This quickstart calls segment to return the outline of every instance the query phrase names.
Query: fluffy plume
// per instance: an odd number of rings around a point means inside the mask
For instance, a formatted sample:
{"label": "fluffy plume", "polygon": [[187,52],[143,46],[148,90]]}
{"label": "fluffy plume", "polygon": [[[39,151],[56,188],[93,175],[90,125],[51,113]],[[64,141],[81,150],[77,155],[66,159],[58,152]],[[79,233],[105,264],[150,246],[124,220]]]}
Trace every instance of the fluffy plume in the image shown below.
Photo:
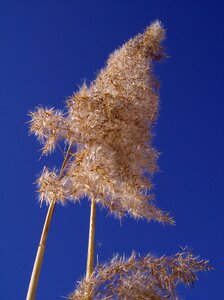
{"label": "fluffy plume", "polygon": [[199,271],[205,271],[211,269],[206,260],[200,260],[189,252],[180,252],[173,256],[169,257],[163,256],[159,258],[149,255],[142,258],[133,253],[131,257],[127,259],[123,257],[116,256],[107,264],[98,264],[89,280],[85,279],[79,283],[75,291],[68,296],[70,300],[106,299],[139,300],[148,300],[179,299],[176,294],[176,287],[178,283],[182,283],[186,285],[193,285],[197,279],[196,274]]}
{"label": "fluffy plume", "polygon": [[69,131],[69,128],[66,123],[66,119],[64,119],[62,111],[58,110],[52,109],[54,108],[46,109],[39,107],[35,112],[30,112],[29,116],[31,117],[30,126],[30,133],[35,135],[39,141],[43,144],[43,155],[53,151],[58,141],[64,137],[66,137]]}
{"label": "fluffy plume", "polygon": [[[142,33],[136,36],[110,56],[105,67],[89,87],[85,85],[67,101],[66,117],[60,111],[39,109],[35,113],[31,113],[31,130],[44,145],[43,152],[53,151],[57,142],[63,138],[68,142],[78,145],[78,151],[73,156],[66,168],[63,184],[59,184],[62,189],[66,187],[66,191],[60,191],[62,201],[66,198],[76,200],[85,195],[106,207],[119,218],[127,213],[135,218],[145,218],[149,220],[154,219],[161,222],[173,223],[173,221],[167,214],[156,208],[152,202],[153,195],[147,195],[152,186],[149,178],[157,169],[156,163],[158,155],[157,151],[152,147],[152,129],[158,113],[158,99],[157,82],[152,73],[152,62],[165,57],[161,43],[164,38],[164,29],[157,20]],[[39,182],[41,200],[52,201],[48,198],[49,193],[44,191],[48,186],[41,178]],[[57,196],[57,189],[53,195]]]}
{"label": "fluffy plume", "polygon": [[39,196],[41,204],[44,200],[48,204],[50,204],[50,202],[55,201],[53,202],[59,201],[63,203],[65,199],[65,189],[63,185],[62,179],[59,177],[58,172],[54,171],[49,171],[45,166],[44,168],[41,175],[38,179],[37,181]]}

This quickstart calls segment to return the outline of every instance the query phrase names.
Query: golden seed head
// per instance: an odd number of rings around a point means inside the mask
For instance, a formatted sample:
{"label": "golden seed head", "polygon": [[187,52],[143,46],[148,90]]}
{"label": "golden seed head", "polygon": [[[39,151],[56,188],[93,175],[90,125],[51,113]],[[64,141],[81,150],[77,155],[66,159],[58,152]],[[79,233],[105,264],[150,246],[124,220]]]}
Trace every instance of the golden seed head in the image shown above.
{"label": "golden seed head", "polygon": [[98,264],[95,269],[92,275],[88,280],[84,279],[78,283],[74,292],[69,295],[69,300],[87,300],[91,297],[96,300],[103,299],[123,299],[134,300],[138,299],[143,300],[154,300],[170,299],[177,300],[176,288],[177,284],[182,283],[186,285],[193,285],[197,279],[196,272],[210,270],[211,268],[206,260],[200,260],[189,252],[183,252],[178,252],[175,256],[170,256],[155,257],[149,254],[144,257],[139,257],[134,253],[128,258],[116,256],[107,264]]}
{"label": "golden seed head", "polygon": [[55,189],[51,187],[53,195],[44,190],[50,188],[43,179],[39,180],[41,201],[50,201],[53,196],[64,203],[65,199],[76,200],[85,195],[107,207],[109,211],[119,217],[128,214],[136,218],[154,219],[161,222],[173,223],[173,221],[167,214],[156,208],[152,202],[153,195],[147,195],[152,186],[150,179],[151,175],[157,170],[157,163],[158,153],[152,146],[153,127],[158,114],[158,85],[152,73],[152,62],[165,56],[160,42],[164,39],[164,30],[160,22],[156,21],[142,33],[130,40],[119,49],[110,55],[105,67],[101,70],[96,78],[89,86],[83,85],[77,93],[67,100],[66,115],[59,110],[38,108],[36,112],[31,113],[31,133],[34,133],[43,144],[43,154],[54,150],[57,143],[61,140],[78,145],[77,151],[70,160],[63,177],[58,186],[51,180],[49,184],[54,183]]}

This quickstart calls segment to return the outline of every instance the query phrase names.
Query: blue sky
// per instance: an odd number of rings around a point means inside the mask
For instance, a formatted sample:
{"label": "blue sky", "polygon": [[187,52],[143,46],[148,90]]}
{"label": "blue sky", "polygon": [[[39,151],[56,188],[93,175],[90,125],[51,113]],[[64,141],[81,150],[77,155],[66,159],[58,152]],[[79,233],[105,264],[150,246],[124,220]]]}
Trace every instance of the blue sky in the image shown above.
{"label": "blue sky", "polygon": [[[39,105],[62,108],[65,99],[78,89],[84,80],[91,81],[99,69],[103,67],[108,55],[131,37],[140,32],[155,19],[160,19],[167,29],[167,38],[165,44],[169,58],[154,68],[161,81],[161,106],[154,144],[161,153],[159,161],[160,171],[154,176],[155,192],[158,206],[170,212],[176,220],[176,227],[168,226],[129,219],[124,219],[121,224],[111,217],[107,217],[104,210],[97,210],[96,253],[100,261],[106,261],[115,253],[130,255],[132,248],[143,255],[149,252],[156,255],[173,254],[186,244],[202,257],[210,260],[215,270],[205,274],[199,274],[199,279],[194,288],[179,289],[182,299],[223,300],[224,287],[223,280],[223,224],[223,178],[223,91],[224,1],[168,1],[132,0],[96,1],[66,0],[26,1],[0,0],[0,114],[1,141],[0,154],[1,159],[0,244],[1,257],[0,264],[0,298],[8,300],[24,299],[26,294],[32,268],[46,212],[46,207],[39,208],[34,182],[44,165],[52,166],[60,164],[62,158],[57,154],[39,160],[40,154],[40,146],[33,136],[28,136],[27,113]],[[36,299],[59,299],[73,290],[76,281],[83,277],[85,272],[88,230],[89,204],[86,200],[81,205],[69,203],[65,208],[57,205],[51,226]]]}

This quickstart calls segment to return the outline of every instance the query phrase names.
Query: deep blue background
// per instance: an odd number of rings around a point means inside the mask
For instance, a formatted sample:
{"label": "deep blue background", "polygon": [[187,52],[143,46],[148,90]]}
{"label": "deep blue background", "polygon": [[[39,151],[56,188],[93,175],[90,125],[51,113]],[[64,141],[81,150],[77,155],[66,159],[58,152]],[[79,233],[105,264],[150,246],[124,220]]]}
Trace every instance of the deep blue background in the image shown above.
{"label": "deep blue background", "polygon": [[[37,175],[45,164],[51,166],[60,164],[62,158],[57,154],[44,158],[39,162],[40,146],[33,136],[28,138],[27,113],[39,105],[63,108],[65,98],[70,96],[84,80],[91,81],[111,52],[131,37],[140,32],[155,19],[160,19],[167,29],[167,39],[165,43],[170,58],[157,66],[156,71],[161,80],[161,109],[156,131],[155,146],[162,152],[159,162],[161,172],[154,177],[156,199],[160,207],[171,212],[176,221],[176,226],[172,227],[128,219],[123,220],[122,224],[110,217],[106,217],[106,211],[97,210],[96,253],[100,261],[108,260],[114,253],[130,254],[133,248],[143,255],[149,252],[157,255],[172,254],[179,250],[179,246],[189,245],[196,253],[211,261],[216,270],[199,276],[199,281],[193,289],[180,289],[182,299],[222,300],[224,295],[223,278],[223,209],[223,149],[223,51],[224,1],[140,1],[112,1],[104,0],[98,1],[64,0],[26,1],[0,0],[0,118],[1,138],[0,156],[1,160],[0,241],[1,252],[0,265],[0,299],[9,300],[25,298],[35,255],[46,212],[46,207],[39,208],[34,182]],[[72,291],[75,284],[85,273],[89,210],[89,203],[84,201],[79,205],[69,204],[65,207],[57,206],[51,227],[36,299],[59,299]]]}

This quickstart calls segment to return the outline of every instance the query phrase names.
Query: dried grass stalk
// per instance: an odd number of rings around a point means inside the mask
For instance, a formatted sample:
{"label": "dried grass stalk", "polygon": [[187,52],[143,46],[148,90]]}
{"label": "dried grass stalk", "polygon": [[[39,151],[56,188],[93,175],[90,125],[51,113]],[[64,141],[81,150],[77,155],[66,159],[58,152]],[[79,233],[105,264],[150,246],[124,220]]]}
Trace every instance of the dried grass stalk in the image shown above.
{"label": "dried grass stalk", "polygon": [[55,206],[55,202],[52,201],[51,205],[49,207],[45,221],[43,228],[42,234],[40,240],[33,268],[29,285],[26,300],[33,300],[35,299],[36,291],[39,279],[40,273],[41,268],[43,260],[45,250],[47,238],[50,224],[54,210]]}
{"label": "dried grass stalk", "polygon": [[[49,206],[45,220],[45,221],[42,232],[39,245],[38,247],[36,256],[33,268],[29,285],[27,293],[26,300],[33,300],[35,299],[36,291],[39,279],[42,264],[46,245],[49,229],[52,218],[54,211],[56,202],[55,200],[57,199],[52,199]],[[72,144],[69,145],[69,146],[60,170],[59,179],[63,176],[63,173],[68,162],[71,148]]]}
{"label": "dried grass stalk", "polygon": [[93,201],[91,201],[91,208],[90,217],[89,232],[88,251],[87,258],[86,275],[86,279],[89,279],[94,269],[94,252],[95,234],[95,229],[96,211],[96,203]]}

